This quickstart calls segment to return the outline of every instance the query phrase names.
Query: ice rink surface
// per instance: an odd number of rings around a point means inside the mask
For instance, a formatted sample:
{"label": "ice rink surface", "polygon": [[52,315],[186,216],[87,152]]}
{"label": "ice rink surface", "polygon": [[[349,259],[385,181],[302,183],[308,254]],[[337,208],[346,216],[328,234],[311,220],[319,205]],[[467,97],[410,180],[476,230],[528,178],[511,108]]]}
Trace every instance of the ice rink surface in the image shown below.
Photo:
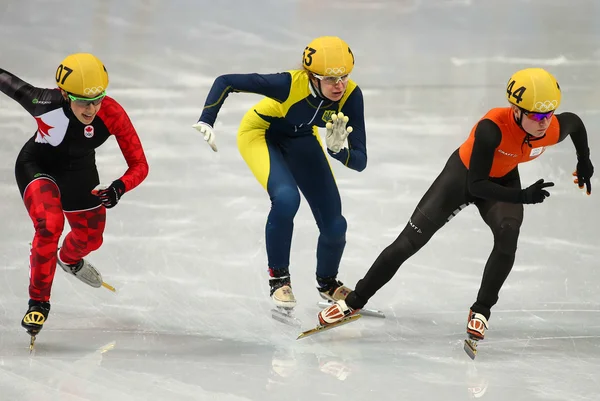
{"label": "ice rink surface", "polygon": [[[587,198],[571,183],[576,157],[570,138],[545,152],[539,159],[519,168],[525,186],[542,177],[555,182],[551,197],[541,205],[527,206],[516,263],[491,317],[489,331],[474,362],[462,350],[468,308],[475,299],[484,264],[492,246],[492,236],[473,206],[460,213],[372,299],[370,305],[386,312],[387,319],[366,317],[351,325],[296,342],[299,330],[270,319],[264,232],[269,200],[238,154],[235,129],[244,112],[260,98],[256,95],[232,94],[227,101],[216,125],[218,153],[213,153],[191,126],[197,120],[213,79],[220,74],[238,72],[275,72],[299,67],[303,48],[316,35],[341,35],[352,47],[357,63],[352,77],[365,92],[369,165],[362,174],[349,170],[332,158],[349,227],[340,278],[352,287],[404,226],[419,199],[475,123],[490,108],[505,105],[505,82],[515,70],[532,66],[545,67],[557,77],[564,92],[560,111],[576,111],[587,125],[593,162],[600,168],[600,2],[596,0],[330,0],[211,0],[105,0],[92,2],[57,0],[3,0],[0,4],[0,66],[36,86],[53,87],[55,68],[68,53],[91,52],[102,58],[111,76],[109,93],[125,107],[141,137],[151,167],[148,179],[109,211],[104,246],[89,257],[119,293],[93,289],[58,271],[54,282],[51,315],[30,357],[27,335],[19,324],[28,303],[28,247],[34,231],[18,192],[13,171],[18,149],[35,132],[35,121],[10,98],[0,95],[0,197],[0,401],[311,400],[547,400],[600,400],[600,242],[598,238],[600,181],[594,176],[594,194]],[[296,217],[291,270],[298,303],[297,315],[306,329],[316,324],[315,249],[318,232],[305,201]],[[122,175],[126,165],[113,138],[96,152],[103,183]]]}

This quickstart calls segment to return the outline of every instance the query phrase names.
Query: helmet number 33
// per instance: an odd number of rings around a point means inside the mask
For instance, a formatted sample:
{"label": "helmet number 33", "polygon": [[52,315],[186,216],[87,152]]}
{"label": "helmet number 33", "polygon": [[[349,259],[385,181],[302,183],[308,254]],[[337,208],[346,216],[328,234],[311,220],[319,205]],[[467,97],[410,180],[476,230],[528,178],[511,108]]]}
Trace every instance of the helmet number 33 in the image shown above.
{"label": "helmet number 33", "polygon": [[514,85],[516,81],[512,80],[508,85],[507,87],[507,91],[508,97],[512,97],[511,96],[515,99],[517,104],[519,104],[523,99],[522,97],[526,89],[524,86],[522,86],[513,91]]}

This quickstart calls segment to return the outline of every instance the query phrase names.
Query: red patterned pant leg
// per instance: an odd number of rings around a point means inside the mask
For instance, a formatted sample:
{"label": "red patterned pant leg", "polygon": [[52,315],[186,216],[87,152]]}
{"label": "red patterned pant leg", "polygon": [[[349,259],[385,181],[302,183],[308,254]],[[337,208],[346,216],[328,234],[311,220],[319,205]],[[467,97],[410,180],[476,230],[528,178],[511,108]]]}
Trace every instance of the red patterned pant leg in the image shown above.
{"label": "red patterned pant leg", "polygon": [[55,274],[58,243],[64,227],[64,217],[60,199],[60,193],[56,184],[48,179],[38,179],[31,182],[26,189],[23,196],[24,203],[35,228],[35,233],[30,254],[30,276],[29,295],[31,299],[39,301],[49,301],[53,279]]}
{"label": "red patterned pant leg", "polygon": [[64,212],[71,227],[71,231],[67,235],[64,240],[60,252],[60,257],[62,261],[68,264],[74,264],[78,262],[90,253],[98,249],[101,245],[103,241],[103,233],[105,228],[106,216],[106,210],[104,206],[100,206],[90,210],[71,212]]}

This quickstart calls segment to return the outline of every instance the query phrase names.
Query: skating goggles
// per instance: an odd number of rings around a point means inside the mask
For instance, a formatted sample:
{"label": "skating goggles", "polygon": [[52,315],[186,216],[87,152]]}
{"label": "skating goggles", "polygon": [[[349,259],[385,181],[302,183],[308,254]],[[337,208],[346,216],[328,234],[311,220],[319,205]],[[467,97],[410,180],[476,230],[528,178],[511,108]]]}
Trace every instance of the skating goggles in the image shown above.
{"label": "skating goggles", "polygon": [[347,82],[349,78],[348,74],[341,76],[323,76],[315,74],[313,74],[315,78],[319,79],[321,81],[331,85],[335,85],[340,82],[346,83]]}
{"label": "skating goggles", "polygon": [[106,95],[106,91],[104,91],[99,95],[97,96],[92,98],[82,97],[78,97],[68,93],[67,94],[70,100],[76,104],[77,106],[86,107],[93,104],[95,106],[99,105],[103,100]]}
{"label": "skating goggles", "polygon": [[554,114],[555,110],[548,112],[543,113],[533,112],[527,111],[523,109],[521,109],[522,112],[525,117],[530,120],[538,122],[551,118]]}

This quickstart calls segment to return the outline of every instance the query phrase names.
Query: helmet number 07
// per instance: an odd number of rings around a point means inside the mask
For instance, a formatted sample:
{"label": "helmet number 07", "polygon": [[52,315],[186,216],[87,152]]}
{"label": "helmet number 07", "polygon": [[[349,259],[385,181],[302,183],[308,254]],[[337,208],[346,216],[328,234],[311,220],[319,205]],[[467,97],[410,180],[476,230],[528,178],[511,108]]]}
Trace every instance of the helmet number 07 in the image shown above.
{"label": "helmet number 07", "polygon": [[524,86],[522,86],[513,91],[513,88],[516,81],[512,80],[508,85],[507,87],[507,91],[508,97],[512,97],[516,99],[516,104],[520,103],[523,99],[522,97],[526,89]]}
{"label": "helmet number 07", "polygon": [[[62,64],[57,68],[56,75],[56,82],[62,84],[64,84],[67,78],[73,71],[74,70],[70,68],[62,65]],[[63,77],[63,72],[65,72],[64,76]]]}

